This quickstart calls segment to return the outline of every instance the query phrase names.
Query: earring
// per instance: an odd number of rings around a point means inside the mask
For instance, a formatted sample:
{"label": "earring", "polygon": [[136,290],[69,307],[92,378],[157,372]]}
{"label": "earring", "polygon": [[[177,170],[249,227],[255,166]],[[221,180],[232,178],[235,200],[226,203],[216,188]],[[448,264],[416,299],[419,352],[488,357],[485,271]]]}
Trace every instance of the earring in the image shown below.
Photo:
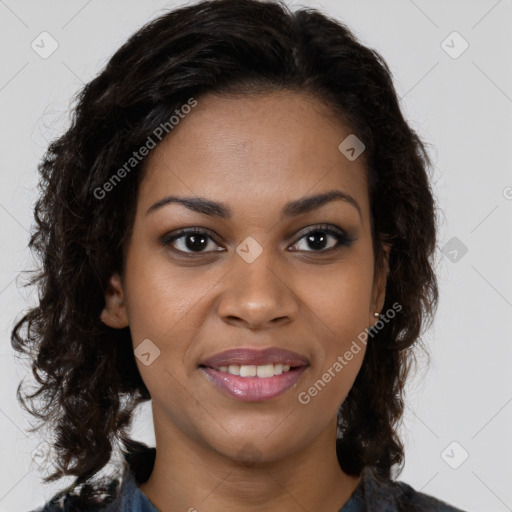
{"label": "earring", "polygon": [[377,312],[375,312],[374,315],[374,317],[378,317],[381,315]]}

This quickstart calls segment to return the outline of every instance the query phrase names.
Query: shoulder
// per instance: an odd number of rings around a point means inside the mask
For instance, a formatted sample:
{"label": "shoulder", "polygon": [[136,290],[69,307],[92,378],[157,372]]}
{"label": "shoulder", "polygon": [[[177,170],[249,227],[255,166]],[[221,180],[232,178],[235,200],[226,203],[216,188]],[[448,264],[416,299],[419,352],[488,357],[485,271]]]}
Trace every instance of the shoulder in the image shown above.
{"label": "shoulder", "polygon": [[112,512],[117,512],[120,508],[112,508],[113,503],[108,503],[104,502],[99,504],[85,501],[78,496],[67,493],[59,499],[53,498],[40,507],[29,512]]}
{"label": "shoulder", "polygon": [[408,510],[420,512],[465,512],[460,509],[453,506],[435,497],[417,491],[407,484],[403,482],[398,482],[395,484],[399,487],[402,494],[402,500],[405,507],[404,510]]}
{"label": "shoulder", "polygon": [[126,454],[119,470],[118,477],[111,480],[107,486],[106,497],[99,503],[93,503],[85,498],[69,492],[61,491],[41,507],[29,512],[131,512],[135,511],[140,512],[147,511],[154,512],[156,509],[140,491],[137,486],[149,477],[154,464],[156,452],[155,448],[150,448],[140,443],[133,442],[134,449],[132,453]]}
{"label": "shoulder", "polygon": [[417,491],[409,485],[400,481],[384,480],[377,478],[371,470],[365,469],[363,477],[363,492],[362,501],[366,506],[364,510],[378,510],[384,512],[466,512],[461,509],[455,507],[439,499],[424,493]]}
{"label": "shoulder", "polygon": [[133,474],[125,467],[120,479],[119,478],[111,480],[108,489],[108,495],[104,495],[102,499],[97,497],[93,502],[92,498],[86,498],[70,491],[62,491],[54,496],[42,506],[29,512],[121,512],[124,510],[123,505],[126,501],[127,496],[136,488],[134,482]]}

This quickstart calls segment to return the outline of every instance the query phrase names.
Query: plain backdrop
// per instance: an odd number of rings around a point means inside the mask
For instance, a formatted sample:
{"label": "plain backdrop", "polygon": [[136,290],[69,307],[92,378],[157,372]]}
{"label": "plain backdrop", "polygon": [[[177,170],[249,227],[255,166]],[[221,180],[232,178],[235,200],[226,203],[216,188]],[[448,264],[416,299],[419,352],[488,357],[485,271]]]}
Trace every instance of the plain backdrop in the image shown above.
{"label": "plain backdrop", "polygon": [[[511,383],[512,349],[510,322],[512,315],[512,154],[512,1],[329,0],[293,4],[318,8],[346,23],[363,42],[381,53],[392,70],[404,113],[411,124],[429,145],[435,166],[434,189],[441,209],[438,257],[440,300],[437,318],[425,337],[432,355],[429,369],[421,362],[420,370],[409,386],[403,436],[406,446],[406,466],[399,478],[418,489],[470,511],[501,512],[512,510],[512,387]],[[2,246],[0,257],[0,440],[0,511],[26,511],[39,506],[71,479],[43,486],[37,459],[31,455],[42,440],[25,432],[29,419],[16,402],[15,388],[27,373],[26,364],[14,358],[9,337],[15,319],[34,301],[34,295],[21,288],[18,273],[33,262],[27,247],[37,183],[36,166],[50,140],[67,128],[70,101],[75,93],[99,72],[113,52],[143,23],[182,3],[151,0],[27,1],[1,0],[0,5],[1,71],[0,225]],[[150,444],[154,442],[149,402],[139,409],[133,432],[135,437]],[[45,36],[48,52],[57,43],[57,49],[45,59],[30,46]]]}

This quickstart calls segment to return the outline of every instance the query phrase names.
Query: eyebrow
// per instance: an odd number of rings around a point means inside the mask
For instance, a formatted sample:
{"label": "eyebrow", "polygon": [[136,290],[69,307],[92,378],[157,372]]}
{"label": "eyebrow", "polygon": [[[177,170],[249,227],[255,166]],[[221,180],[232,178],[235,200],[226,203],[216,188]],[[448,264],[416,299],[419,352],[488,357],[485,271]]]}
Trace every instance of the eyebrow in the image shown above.
{"label": "eyebrow", "polygon": [[[346,202],[356,208],[360,217],[362,217],[361,210],[356,200],[350,195],[339,190],[332,190],[317,195],[307,196],[287,203],[282,210],[281,214],[281,218],[298,216],[307,213],[335,200],[341,200]],[[147,210],[146,215],[155,211],[169,204],[175,203],[180,204],[193,211],[210,216],[228,219],[232,217],[232,211],[229,206],[224,203],[217,202],[201,197],[183,197],[171,195],[163,198],[156,202]]]}

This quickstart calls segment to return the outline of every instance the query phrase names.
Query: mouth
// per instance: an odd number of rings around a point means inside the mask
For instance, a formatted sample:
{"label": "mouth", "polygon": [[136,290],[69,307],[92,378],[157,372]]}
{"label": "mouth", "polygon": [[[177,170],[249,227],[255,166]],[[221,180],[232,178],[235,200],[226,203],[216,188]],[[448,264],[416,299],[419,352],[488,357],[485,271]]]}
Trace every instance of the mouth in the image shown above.
{"label": "mouth", "polygon": [[214,384],[220,391],[235,399],[248,402],[254,402],[270,400],[284,393],[296,385],[302,375],[309,365],[309,360],[303,355],[290,351],[273,347],[264,350],[246,349],[235,349],[226,351],[209,358],[202,362],[199,367],[210,383]]}

